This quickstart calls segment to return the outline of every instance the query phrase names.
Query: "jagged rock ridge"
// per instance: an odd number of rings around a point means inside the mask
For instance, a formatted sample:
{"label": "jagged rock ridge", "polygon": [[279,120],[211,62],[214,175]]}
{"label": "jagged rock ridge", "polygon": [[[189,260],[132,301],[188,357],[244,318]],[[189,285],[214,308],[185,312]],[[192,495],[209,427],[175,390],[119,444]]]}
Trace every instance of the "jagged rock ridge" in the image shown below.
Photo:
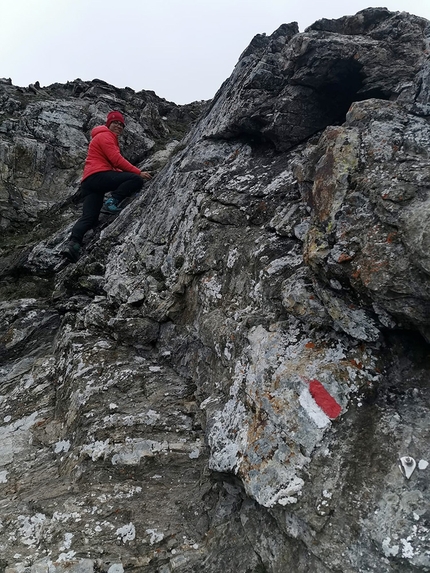
{"label": "jagged rock ridge", "polygon": [[[295,24],[283,25],[270,37],[256,36],[199,121],[158,176],[118,218],[89,237],[80,263],[54,274],[56,254],[69,229],[70,205],[59,206],[66,222],[44,240],[25,245],[2,259],[4,286],[0,328],[2,347],[0,402],[4,413],[0,451],[0,565],[6,573],[72,572],[284,572],[401,573],[430,570],[429,524],[428,259],[426,245],[430,128],[429,23],[421,18],[380,8],[333,21],[321,20],[300,34]],[[412,456],[418,465],[408,480],[399,469],[399,457]],[[331,401],[342,409],[339,415],[326,406]],[[24,293],[12,300],[11,291]]]}

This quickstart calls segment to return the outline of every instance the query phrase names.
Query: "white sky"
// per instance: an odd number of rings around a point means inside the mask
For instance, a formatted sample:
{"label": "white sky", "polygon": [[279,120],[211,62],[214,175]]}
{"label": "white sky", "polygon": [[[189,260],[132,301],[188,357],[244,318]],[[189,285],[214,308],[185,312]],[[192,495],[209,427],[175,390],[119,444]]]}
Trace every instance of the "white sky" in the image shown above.
{"label": "white sky", "polygon": [[[365,0],[213,0],[65,0],[0,0],[0,77],[11,78],[14,85],[23,86],[39,81],[42,86],[58,82],[63,83],[79,78],[83,80],[101,79],[118,87],[128,86],[137,91],[143,89],[155,91],[157,95],[178,104],[212,98],[222,83],[231,73],[240,55],[256,34],[270,34],[282,24],[297,21],[301,31],[320,18],[337,18],[347,14],[353,14],[369,6]],[[406,11],[430,19],[430,0],[386,0],[379,4],[370,5],[387,7],[391,11]]]}

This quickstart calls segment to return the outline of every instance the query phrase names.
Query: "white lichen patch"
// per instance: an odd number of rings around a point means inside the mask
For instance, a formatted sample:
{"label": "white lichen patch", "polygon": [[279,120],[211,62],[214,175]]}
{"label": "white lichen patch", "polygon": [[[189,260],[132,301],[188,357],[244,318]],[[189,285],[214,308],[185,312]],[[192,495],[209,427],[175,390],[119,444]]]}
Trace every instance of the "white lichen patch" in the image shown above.
{"label": "white lichen patch", "polygon": [[25,449],[30,441],[30,430],[37,421],[39,413],[35,412],[30,415],[15,421],[7,426],[0,427],[0,467],[5,466],[13,462],[14,456]]}
{"label": "white lichen patch", "polygon": [[1,471],[0,472],[0,483],[7,483],[7,476],[9,472],[5,470]]}
{"label": "white lichen patch", "polygon": [[209,309],[212,302],[218,300],[222,298],[221,292],[222,288],[222,284],[216,275],[212,276],[204,277],[201,282],[203,289],[202,288],[203,304],[204,312],[208,312]]}
{"label": "white lichen patch", "polygon": [[103,423],[104,427],[115,426],[115,427],[122,426],[130,426],[144,424],[149,426],[153,426],[159,421],[161,417],[159,413],[151,409],[146,412],[138,413],[134,415],[122,415],[118,413],[110,414],[102,418]]}
{"label": "white lichen patch", "polygon": [[18,525],[17,535],[21,543],[30,547],[35,547],[39,543],[42,536],[43,528],[46,521],[46,515],[38,513],[33,516],[25,516],[21,515],[17,517]]}
{"label": "white lichen patch", "polygon": [[144,423],[148,425],[148,426],[152,426],[157,422],[160,420],[161,416],[159,413],[154,410],[148,410],[145,415],[144,418]]}
{"label": "white lichen patch", "polygon": [[264,504],[267,507],[272,507],[277,503],[283,506],[296,503],[303,487],[304,483],[302,479],[298,477],[294,477],[288,485],[288,487],[281,488],[276,494],[266,500]]}
{"label": "white lichen patch", "polygon": [[60,549],[62,551],[70,549],[74,535],[73,533],[65,533],[64,536],[64,540]]}
{"label": "white lichen patch", "polygon": [[112,465],[139,465],[142,459],[154,457],[158,455],[166,455],[172,453],[177,453],[186,454],[190,457],[199,457],[201,448],[201,443],[198,439],[194,442],[187,442],[186,438],[175,441],[167,441],[161,442],[154,440],[144,440],[127,438],[124,444],[116,444],[112,448],[113,455],[111,461]]}
{"label": "white lichen patch", "polygon": [[234,347],[234,345],[230,343],[227,343],[224,349],[223,355],[227,360],[231,360],[232,356],[232,352]]}
{"label": "white lichen patch", "polygon": [[109,496],[108,499],[112,497],[116,499],[128,499],[142,492],[142,487],[138,486],[133,486],[128,489],[125,491],[120,491],[120,485],[116,484],[114,488],[114,492],[113,496]]}
{"label": "white lichen patch", "polygon": [[391,538],[388,537],[383,540],[382,544],[382,548],[385,556],[388,557],[394,557],[398,555],[400,550],[400,546],[397,544],[391,545]]}
{"label": "white lichen patch", "polygon": [[412,558],[414,555],[414,551],[413,547],[410,542],[409,538],[407,539],[401,539],[402,549],[401,547],[402,557],[405,558]]}
{"label": "white lichen patch", "polygon": [[116,532],[117,537],[124,543],[128,542],[126,541],[131,541],[135,539],[136,533],[134,524],[130,522],[131,523],[127,524],[122,527],[117,529]]}
{"label": "white lichen patch", "polygon": [[162,367],[158,366],[149,366],[149,368],[148,368],[150,372],[160,372],[162,371]]}
{"label": "white lichen patch", "polygon": [[239,256],[238,250],[239,249],[235,248],[230,250],[229,251],[227,258],[227,264],[226,262],[227,267],[231,269],[234,265],[237,260],[238,260]]}
{"label": "white lichen patch", "polygon": [[89,444],[83,445],[81,449],[82,454],[89,456],[93,461],[95,461],[102,457],[106,457],[111,451],[111,447],[109,444],[109,438],[104,441],[96,441]]}
{"label": "white lichen patch", "polygon": [[242,452],[246,451],[247,435],[247,426],[246,422],[247,414],[244,404],[235,397],[226,403],[222,411],[215,413],[212,426],[208,438],[209,445],[211,449],[210,468],[216,471],[232,471],[236,473],[240,464],[240,459]]}
{"label": "white lichen patch", "polygon": [[[379,500],[378,509],[369,517],[370,523],[365,522],[366,527],[373,527],[375,532],[374,539],[380,542],[385,557],[395,557],[409,560],[411,565],[418,568],[424,566],[423,571],[430,565],[429,554],[429,545],[430,533],[425,521],[420,519],[421,515],[425,515],[427,506],[424,500],[423,492],[417,489],[406,490],[402,488],[387,493]],[[390,484],[396,486],[397,479]]]}
{"label": "white lichen patch", "polygon": [[58,558],[57,561],[66,563],[70,561],[75,557],[76,553],[76,552],[72,550],[66,553],[61,553]]}
{"label": "white lichen patch", "polygon": [[67,522],[72,520],[76,522],[82,521],[81,520],[81,514],[77,512],[64,513],[60,512],[55,512],[52,516],[52,520],[53,522],[57,521],[63,523],[67,523]]}
{"label": "white lichen patch", "polygon": [[69,440],[64,440],[56,443],[54,449],[54,453],[58,453],[65,452],[65,453],[69,451],[71,445]]}
{"label": "white lichen patch", "polygon": [[298,253],[296,254],[293,253],[287,256],[271,261],[270,264],[265,268],[266,274],[273,275],[281,271],[286,268],[293,268],[297,267],[301,265],[303,261],[302,255]]}
{"label": "white lichen patch", "polygon": [[191,459],[195,459],[199,458],[201,451],[200,443],[199,442],[198,446],[193,448],[189,454],[189,458]]}
{"label": "white lichen patch", "polygon": [[146,532],[150,537],[149,541],[150,545],[161,542],[164,538],[164,534],[161,532],[155,529],[146,529]]}
{"label": "white lichen patch", "polygon": [[137,440],[127,439],[125,444],[115,444],[116,453],[111,458],[112,465],[138,465],[142,458],[153,457],[158,454],[169,451],[169,444],[167,442],[160,442],[152,440]]}

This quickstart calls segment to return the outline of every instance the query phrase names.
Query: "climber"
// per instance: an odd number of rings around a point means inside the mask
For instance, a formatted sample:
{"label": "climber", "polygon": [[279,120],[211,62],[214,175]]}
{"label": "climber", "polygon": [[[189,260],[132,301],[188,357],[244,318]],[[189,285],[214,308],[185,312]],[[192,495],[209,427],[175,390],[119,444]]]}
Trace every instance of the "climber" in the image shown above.
{"label": "climber", "polygon": [[[107,116],[106,125],[98,126],[93,129],[84,168],[80,189],[80,196],[83,200],[83,213],[72,229],[70,239],[62,252],[63,257],[74,263],[79,259],[83,238],[86,232],[97,224],[100,212],[115,214],[121,212],[120,202],[141,190],[144,180],[152,179],[150,173],[141,171],[130,163],[121,155],[118,143],[118,136],[123,132],[125,121],[123,114],[118,111],[110,111]],[[111,198],[104,201],[105,194],[111,192]]]}

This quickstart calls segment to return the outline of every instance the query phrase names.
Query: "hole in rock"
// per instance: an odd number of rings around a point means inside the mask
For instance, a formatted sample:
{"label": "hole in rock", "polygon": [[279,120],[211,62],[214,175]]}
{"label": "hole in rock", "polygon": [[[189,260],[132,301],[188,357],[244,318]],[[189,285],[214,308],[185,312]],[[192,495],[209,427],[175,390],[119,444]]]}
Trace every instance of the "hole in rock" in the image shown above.
{"label": "hole in rock", "polygon": [[397,357],[405,362],[406,361],[411,364],[414,368],[426,370],[430,370],[430,345],[419,332],[412,330],[399,329],[395,330],[387,330],[385,333],[387,353]]}
{"label": "hole in rock", "polygon": [[397,329],[384,331],[385,343],[384,357],[385,363],[382,367],[384,374],[382,381],[375,386],[377,400],[392,405],[406,403],[412,406],[422,402],[428,402],[428,374],[430,367],[430,344],[417,331]]}
{"label": "hole in rock", "polygon": [[321,117],[325,118],[327,124],[332,123],[342,123],[345,119],[346,113],[353,102],[374,98],[389,100],[392,95],[390,91],[382,86],[373,86],[366,89],[366,77],[363,72],[362,65],[353,60],[339,60],[332,63],[330,69],[330,73],[323,77],[319,78],[324,81],[319,85],[314,85],[318,108],[321,113]]}

